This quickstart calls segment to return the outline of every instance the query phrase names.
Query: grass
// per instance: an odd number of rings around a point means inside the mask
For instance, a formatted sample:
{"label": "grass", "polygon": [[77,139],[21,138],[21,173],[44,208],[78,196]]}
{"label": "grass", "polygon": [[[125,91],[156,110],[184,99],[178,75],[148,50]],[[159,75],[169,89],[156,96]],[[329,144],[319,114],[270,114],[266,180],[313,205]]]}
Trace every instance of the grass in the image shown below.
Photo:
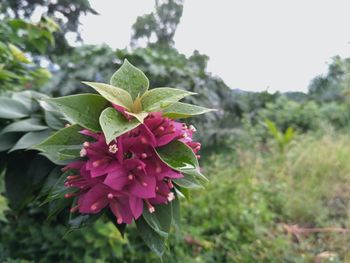
{"label": "grass", "polygon": [[[337,233],[332,230],[322,233],[302,234],[298,235],[287,231],[291,226],[296,225],[300,228],[314,229],[319,228],[334,228],[349,229],[350,189],[350,137],[343,135],[325,135],[319,138],[307,134],[296,138],[283,154],[270,143],[265,151],[249,150],[238,150],[236,155],[214,156],[207,162],[205,172],[211,179],[205,190],[195,192],[191,202],[187,203],[182,211],[183,221],[183,233],[188,236],[185,244],[172,244],[183,247],[191,257],[187,258],[187,262],[313,262],[322,255],[326,255],[323,262],[350,262],[350,253],[348,246],[350,239],[350,233]],[[176,252],[172,251],[169,256],[173,257]]]}

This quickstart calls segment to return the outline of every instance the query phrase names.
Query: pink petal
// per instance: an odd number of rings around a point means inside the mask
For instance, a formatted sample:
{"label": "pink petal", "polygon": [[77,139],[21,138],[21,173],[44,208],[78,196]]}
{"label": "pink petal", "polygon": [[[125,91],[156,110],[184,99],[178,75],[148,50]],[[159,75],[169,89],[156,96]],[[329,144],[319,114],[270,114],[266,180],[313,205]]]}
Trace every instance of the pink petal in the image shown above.
{"label": "pink petal", "polygon": [[135,219],[138,219],[141,214],[142,214],[143,210],[143,203],[142,199],[134,196],[130,196],[129,199],[130,208]]}
{"label": "pink petal", "polygon": [[113,213],[116,216],[117,220],[120,216],[122,218],[122,222],[124,223],[131,224],[132,222],[132,213],[130,209],[128,201],[126,197],[119,197],[116,199],[114,199],[110,201],[110,208]]}
{"label": "pink petal", "polygon": [[[155,177],[151,176],[144,176],[140,178],[135,178],[129,186],[129,190],[132,195],[142,198],[151,198],[155,197],[155,189],[156,181]],[[141,182],[146,183],[146,185],[141,184]]]}
{"label": "pink petal", "polygon": [[78,170],[82,168],[81,167],[86,163],[83,161],[75,161],[67,165],[62,169],[65,171],[66,171],[70,169],[74,169]]}
{"label": "pink petal", "polygon": [[128,178],[128,174],[126,170],[125,170],[121,167],[120,167],[112,172],[108,173],[104,181],[104,184],[108,185],[110,187],[115,190],[122,190],[127,183],[129,182]]}
{"label": "pink petal", "polygon": [[121,165],[115,161],[109,163],[103,164],[95,168],[91,169],[91,175],[92,177],[96,177],[100,176],[105,175],[116,170],[121,169]]}
{"label": "pink petal", "polygon": [[[88,192],[80,196],[78,202],[79,207],[79,211],[82,213],[97,213],[101,211],[108,203],[107,194],[108,196],[109,191],[108,187],[101,184],[99,184],[90,189]],[[96,205],[96,209],[91,209],[92,205]]]}

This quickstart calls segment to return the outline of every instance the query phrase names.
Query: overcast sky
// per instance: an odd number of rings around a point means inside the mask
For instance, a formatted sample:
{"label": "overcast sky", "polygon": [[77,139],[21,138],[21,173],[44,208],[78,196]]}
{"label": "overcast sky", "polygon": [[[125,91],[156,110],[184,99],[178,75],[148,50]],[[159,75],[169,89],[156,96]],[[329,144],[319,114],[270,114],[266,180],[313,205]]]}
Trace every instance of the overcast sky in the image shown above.
{"label": "overcast sky", "polygon": [[[184,54],[189,55],[196,49],[210,57],[208,70],[214,74],[219,76],[232,88],[254,91],[270,90],[268,91],[306,91],[310,80],[315,76],[326,72],[327,66],[333,56],[350,57],[350,0],[205,0],[185,0],[184,13],[175,37],[175,47]],[[123,48],[129,45],[132,25],[138,16],[152,11],[154,6],[154,0],[90,0],[91,4],[100,14],[99,16],[88,15],[82,18],[82,35],[86,44],[95,44],[106,43],[114,48]]]}

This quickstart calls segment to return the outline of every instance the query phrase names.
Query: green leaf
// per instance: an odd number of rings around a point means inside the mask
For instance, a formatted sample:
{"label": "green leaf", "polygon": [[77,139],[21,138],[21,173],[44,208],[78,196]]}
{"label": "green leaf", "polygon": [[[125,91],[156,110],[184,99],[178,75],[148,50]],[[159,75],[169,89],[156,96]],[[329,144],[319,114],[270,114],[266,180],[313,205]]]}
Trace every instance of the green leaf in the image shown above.
{"label": "green leaf", "polygon": [[182,172],[184,174],[192,175],[200,179],[207,180],[201,173],[198,161],[192,149],[185,144],[179,141],[174,141],[162,147],[156,148],[156,152],[162,161],[175,170]]}
{"label": "green leaf", "polygon": [[0,152],[2,151],[6,151],[12,148],[17,142],[21,135],[22,134],[16,133],[8,133],[4,134],[0,134]]}
{"label": "green leaf", "polygon": [[139,69],[134,66],[126,59],[125,59],[123,64],[113,75],[110,80],[110,84],[116,87],[126,90],[131,96],[133,100],[139,95],[141,96],[143,94],[148,90],[149,86],[149,81],[145,74]]}
{"label": "green leaf", "polygon": [[47,95],[37,92],[29,90],[26,90],[24,91],[13,93],[12,98],[13,99],[25,105],[30,112],[34,112],[38,110],[39,109],[38,100],[46,98],[50,98]]}
{"label": "green leaf", "polygon": [[149,226],[143,217],[140,217],[136,222],[136,227],[137,225],[138,232],[148,247],[160,257],[162,256],[165,250],[165,239],[162,237],[155,231]]}
{"label": "green leaf", "polygon": [[158,220],[159,221],[161,230],[167,233],[170,231],[172,220],[173,215],[172,214],[172,204],[174,200],[166,204],[158,205],[155,207],[155,211],[154,213]]}
{"label": "green leaf", "polygon": [[294,134],[294,129],[292,127],[288,127],[284,134],[284,143],[287,144],[294,138],[295,132]]}
{"label": "green leaf", "polygon": [[73,95],[59,98],[49,99],[49,101],[53,103],[64,113],[68,120],[72,123],[76,123],[85,128],[97,132],[102,130],[99,124],[99,117],[101,113],[110,103],[101,96],[93,94],[81,94],[79,95]]}
{"label": "green leaf", "polygon": [[[58,179],[56,171],[55,172],[51,172],[46,181],[45,184],[42,189],[42,194],[47,194],[46,199],[43,203],[43,204],[59,199],[64,199],[64,194],[78,191],[71,188],[67,188],[67,187],[63,185],[69,175],[74,175],[74,171],[70,170],[62,174],[62,172],[61,171],[57,171],[59,175]],[[49,177],[52,176],[53,178]]]}
{"label": "green leaf", "polygon": [[107,100],[115,104],[123,107],[127,109],[127,110],[131,110],[133,103],[132,99],[129,93],[126,91],[120,88],[109,85],[104,83],[88,82],[81,82],[93,88],[103,97]]}
{"label": "green leaf", "polygon": [[31,111],[32,110],[33,98],[29,91],[24,91],[20,92],[17,92],[12,95],[12,99],[13,99],[21,103],[27,107],[27,109]]}
{"label": "green leaf", "polygon": [[7,222],[6,215],[5,216],[7,210],[8,211],[10,210],[7,203],[7,198],[4,198],[6,197],[0,194],[0,223],[1,221],[5,223]]}
{"label": "green leaf", "polygon": [[38,144],[48,137],[49,137],[52,132],[52,131],[48,129],[43,131],[30,132],[21,137],[18,141],[11,149],[9,152],[22,149],[27,149],[33,146],[34,145]]}
{"label": "green leaf", "polygon": [[117,137],[135,128],[139,125],[141,124],[137,119],[129,120],[128,120],[119,112],[113,108],[109,107],[103,111],[100,117],[100,124],[102,128],[104,134],[106,138],[106,143],[108,144],[112,141]]}
{"label": "green leaf", "polygon": [[72,201],[69,199],[64,197],[59,199],[50,201],[48,204],[48,215],[46,219],[47,222],[51,222],[52,221],[57,220],[57,216],[64,210],[71,205]]}
{"label": "green leaf", "polygon": [[36,197],[35,192],[41,187],[43,179],[51,172],[54,166],[51,162],[42,156],[33,151],[21,151],[21,152],[9,154],[8,163],[5,176],[6,190],[6,194],[9,199],[12,208],[16,209],[20,209],[25,207],[25,205]]}
{"label": "green leaf", "polygon": [[[147,207],[144,207],[142,216],[143,216],[148,225],[161,236],[165,238],[167,238],[170,227],[171,221],[171,207],[167,205],[168,209],[166,209],[168,213],[169,214],[163,215],[164,209],[162,210],[161,206],[157,206],[156,205],[155,212],[151,213],[149,212]],[[164,220],[167,222],[162,222],[162,220]],[[159,207],[159,211],[158,212],[158,207]]]}
{"label": "green leaf", "polygon": [[45,121],[47,125],[51,128],[55,130],[59,130],[63,128],[67,122],[67,121],[61,111],[60,112],[58,106],[48,101],[49,98],[42,98],[42,99],[38,101],[45,114]]}
{"label": "green leaf", "polygon": [[156,88],[148,91],[142,96],[141,101],[143,108],[143,110],[148,112],[152,112],[164,109],[170,106],[174,103],[187,96],[196,94],[197,93],[189,92],[184,90],[171,88]]}
{"label": "green leaf", "polygon": [[190,175],[184,174],[184,177],[182,178],[174,179],[173,182],[178,185],[184,188],[193,189],[203,188],[203,187],[194,177]]}
{"label": "green leaf", "polygon": [[8,98],[1,97],[0,100],[0,118],[7,119],[14,119],[21,118],[25,117],[29,115],[29,112],[25,105],[15,100]]}
{"label": "green leaf", "polygon": [[[38,199],[44,196],[48,198],[48,196],[52,191],[52,190],[57,184],[59,180],[62,185],[62,187],[64,186],[64,182],[66,178],[67,177],[65,177],[61,179],[61,177],[63,177],[61,168],[60,166],[56,166],[50,173],[46,179],[44,184],[43,185],[40,190],[40,192],[38,195]],[[72,171],[70,170],[65,173],[66,175],[68,172],[72,173]]]}
{"label": "green leaf", "polygon": [[178,185],[176,185],[175,190],[176,194],[181,197],[184,198],[188,199],[189,201],[191,198],[191,191],[187,188],[182,187]]}
{"label": "green leaf", "polygon": [[145,112],[134,113],[128,112],[126,112],[130,115],[134,117],[141,123],[143,123],[144,119],[148,116],[149,113]]}
{"label": "green leaf", "polygon": [[80,156],[79,152],[81,151],[82,144],[88,139],[83,135],[78,132],[83,128],[75,124],[68,127],[60,130],[55,133],[41,143],[35,146],[34,149],[41,151],[53,161],[71,160],[76,158]]}
{"label": "green leaf", "polygon": [[77,229],[91,225],[95,222],[101,217],[102,213],[94,214],[79,214],[76,216],[75,217],[75,213],[70,213],[69,223],[70,227],[71,230],[76,229]]}
{"label": "green leaf", "polygon": [[51,128],[55,130],[58,130],[64,128],[64,127],[67,122],[63,120],[64,116],[60,113],[62,112],[54,111],[45,111],[45,121],[47,125]]}
{"label": "green leaf", "polygon": [[32,62],[26,57],[26,56],[19,48],[12,44],[9,44],[8,46],[14,57],[14,58],[20,62],[26,63],[27,64]]}
{"label": "green leaf", "polygon": [[19,120],[21,121],[14,122],[5,127],[1,132],[1,134],[3,134],[11,132],[27,132],[38,131],[48,129],[48,127],[44,125],[41,124],[43,123],[39,120],[34,118],[28,118],[30,119]]}
{"label": "green leaf", "polygon": [[172,218],[172,223],[175,227],[178,230],[180,227],[180,203],[177,195],[176,198],[171,202],[171,206],[172,212],[171,210]]}
{"label": "green leaf", "polygon": [[186,118],[206,113],[211,111],[215,111],[214,109],[210,109],[198,106],[180,102],[177,102],[172,105],[168,107],[163,110],[163,116],[168,117],[173,119],[178,118]]}

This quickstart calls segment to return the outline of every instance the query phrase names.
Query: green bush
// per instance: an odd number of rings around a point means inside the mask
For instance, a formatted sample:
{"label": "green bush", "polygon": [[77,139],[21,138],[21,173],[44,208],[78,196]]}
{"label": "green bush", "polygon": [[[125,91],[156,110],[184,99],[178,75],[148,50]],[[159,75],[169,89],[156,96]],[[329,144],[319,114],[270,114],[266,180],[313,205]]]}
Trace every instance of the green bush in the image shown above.
{"label": "green bush", "polygon": [[274,122],[284,133],[290,126],[297,131],[305,132],[310,130],[314,130],[319,127],[320,121],[320,113],[319,106],[313,101],[309,101],[304,103],[300,103],[290,100],[286,96],[281,96],[273,103],[268,103],[265,109],[262,109],[259,115],[262,120],[269,119]]}
{"label": "green bush", "polygon": [[322,104],[320,110],[321,119],[326,122],[330,124],[335,128],[339,129],[347,127],[349,125],[350,117],[350,111],[348,105],[344,104],[334,103],[336,102],[333,102],[329,103]]}

